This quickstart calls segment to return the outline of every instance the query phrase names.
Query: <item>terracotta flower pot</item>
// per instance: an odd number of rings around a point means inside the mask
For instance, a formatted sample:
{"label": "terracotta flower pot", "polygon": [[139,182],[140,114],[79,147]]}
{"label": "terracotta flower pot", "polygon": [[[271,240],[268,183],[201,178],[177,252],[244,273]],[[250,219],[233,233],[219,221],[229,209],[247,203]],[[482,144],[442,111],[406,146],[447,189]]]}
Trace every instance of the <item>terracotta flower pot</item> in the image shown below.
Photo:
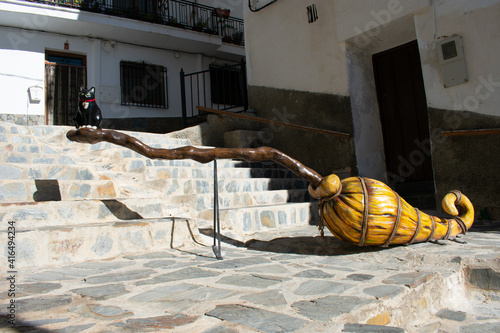
{"label": "terracotta flower pot", "polygon": [[216,15],[220,18],[228,18],[230,15],[230,11],[231,10],[227,9],[216,8]]}

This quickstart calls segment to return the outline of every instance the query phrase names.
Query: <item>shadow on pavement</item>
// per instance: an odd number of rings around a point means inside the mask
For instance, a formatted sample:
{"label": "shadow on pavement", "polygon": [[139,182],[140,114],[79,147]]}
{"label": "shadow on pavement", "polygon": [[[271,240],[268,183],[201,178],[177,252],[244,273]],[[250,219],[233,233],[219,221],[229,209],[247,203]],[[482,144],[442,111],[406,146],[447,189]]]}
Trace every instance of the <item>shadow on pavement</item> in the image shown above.
{"label": "shadow on pavement", "polygon": [[[253,250],[282,253],[310,255],[331,256],[381,251],[385,248],[377,247],[360,247],[348,244],[332,236],[309,236],[281,237],[268,240],[252,239],[244,242],[222,235],[221,236],[221,241],[227,244],[239,247],[245,247]],[[200,233],[213,238],[213,228],[200,229]]]}
{"label": "shadow on pavement", "polygon": [[3,332],[15,333],[20,332],[43,333],[48,333],[51,331],[37,327],[29,323],[22,321],[18,319],[14,319],[15,324],[12,326],[9,322],[10,318],[5,314],[0,314],[0,331]]}

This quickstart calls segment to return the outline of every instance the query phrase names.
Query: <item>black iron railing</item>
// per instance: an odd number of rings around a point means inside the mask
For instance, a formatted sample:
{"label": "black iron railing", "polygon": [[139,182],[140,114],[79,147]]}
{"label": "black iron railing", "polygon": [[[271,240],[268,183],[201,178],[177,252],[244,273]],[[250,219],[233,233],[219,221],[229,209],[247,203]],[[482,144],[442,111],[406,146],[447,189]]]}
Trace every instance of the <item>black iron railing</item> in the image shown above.
{"label": "black iron railing", "polygon": [[205,113],[201,112],[196,108],[200,106],[220,110],[226,110],[236,112],[244,111],[248,109],[248,102],[245,61],[238,64],[221,66],[213,65],[207,70],[187,74],[181,69],[180,76],[183,128],[189,126],[204,120]]}
{"label": "black iron railing", "polygon": [[218,8],[195,3],[190,1],[176,0],[24,0],[31,2],[43,3],[49,5],[69,7],[87,11],[122,17],[159,24],[197,31],[208,34],[223,36],[223,42],[244,45],[244,20],[229,16],[227,12]]}

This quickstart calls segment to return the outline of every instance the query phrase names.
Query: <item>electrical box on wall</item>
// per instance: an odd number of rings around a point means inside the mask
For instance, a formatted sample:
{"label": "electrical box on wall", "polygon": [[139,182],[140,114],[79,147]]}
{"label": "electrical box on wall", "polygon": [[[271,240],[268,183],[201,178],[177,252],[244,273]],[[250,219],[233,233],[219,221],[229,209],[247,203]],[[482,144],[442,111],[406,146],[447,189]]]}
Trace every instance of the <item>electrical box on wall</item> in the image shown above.
{"label": "electrical box on wall", "polygon": [[37,104],[41,102],[43,92],[43,88],[38,86],[33,86],[28,88],[29,99],[30,103],[35,104]]}
{"label": "electrical box on wall", "polygon": [[438,54],[443,83],[446,88],[468,82],[468,77],[462,41],[462,37],[458,36],[447,38],[437,43]]}

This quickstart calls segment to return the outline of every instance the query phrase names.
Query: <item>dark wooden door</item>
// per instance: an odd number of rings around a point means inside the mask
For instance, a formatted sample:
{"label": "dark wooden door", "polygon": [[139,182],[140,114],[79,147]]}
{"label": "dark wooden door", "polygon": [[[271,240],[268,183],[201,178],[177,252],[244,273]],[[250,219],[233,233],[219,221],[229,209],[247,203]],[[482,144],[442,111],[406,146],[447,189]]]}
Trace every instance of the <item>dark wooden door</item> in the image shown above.
{"label": "dark wooden door", "polygon": [[390,182],[394,185],[398,183],[427,183],[428,188],[430,183],[433,190],[433,177],[429,135],[428,112],[417,42],[414,41],[381,53],[373,55],[373,63],[384,142],[386,164]]}

